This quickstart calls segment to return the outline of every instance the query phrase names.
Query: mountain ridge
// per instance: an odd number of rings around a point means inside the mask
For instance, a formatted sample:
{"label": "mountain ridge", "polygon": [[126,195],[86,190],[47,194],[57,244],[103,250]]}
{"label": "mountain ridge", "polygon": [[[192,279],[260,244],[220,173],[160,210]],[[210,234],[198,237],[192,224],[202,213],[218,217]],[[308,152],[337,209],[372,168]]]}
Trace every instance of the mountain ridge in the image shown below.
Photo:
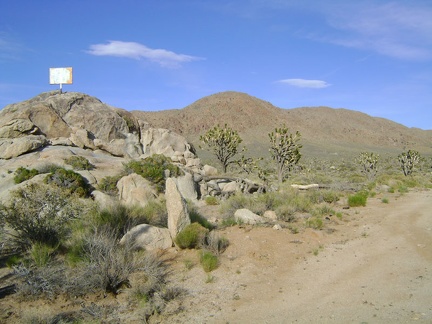
{"label": "mountain ridge", "polygon": [[299,131],[302,135],[302,140],[305,144],[305,150],[314,155],[325,154],[329,152],[348,151],[356,152],[366,150],[390,152],[396,152],[408,149],[415,149],[432,155],[432,130],[423,130],[416,128],[411,128],[382,117],[373,117],[362,112],[344,108],[318,107],[305,107],[286,109],[277,107],[268,102],[241,92],[227,91],[204,97],[181,109],[174,109],[167,111],[131,111],[134,115],[145,120],[154,127],[170,129],[184,136],[195,145],[199,145],[199,137],[212,127],[226,124],[240,133],[246,145],[265,147],[268,143],[268,133],[285,124],[292,132]]}

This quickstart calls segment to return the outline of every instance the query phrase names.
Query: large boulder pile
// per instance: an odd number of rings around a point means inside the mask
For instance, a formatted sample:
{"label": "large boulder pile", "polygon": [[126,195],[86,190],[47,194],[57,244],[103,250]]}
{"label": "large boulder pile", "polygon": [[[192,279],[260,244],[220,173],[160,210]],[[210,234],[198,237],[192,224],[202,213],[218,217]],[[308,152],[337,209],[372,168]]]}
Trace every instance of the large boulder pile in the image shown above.
{"label": "large boulder pile", "polygon": [[57,145],[77,147],[94,150],[102,150],[114,156],[129,158],[138,158],[144,156],[149,156],[155,153],[181,157],[186,165],[189,159],[195,158],[193,148],[184,138],[168,130],[151,128],[148,123],[133,116],[130,112],[110,106],[93,97],[78,92],[62,93],[54,91],[40,94],[32,99],[6,106],[0,112],[0,159],[9,159],[52,145]]}

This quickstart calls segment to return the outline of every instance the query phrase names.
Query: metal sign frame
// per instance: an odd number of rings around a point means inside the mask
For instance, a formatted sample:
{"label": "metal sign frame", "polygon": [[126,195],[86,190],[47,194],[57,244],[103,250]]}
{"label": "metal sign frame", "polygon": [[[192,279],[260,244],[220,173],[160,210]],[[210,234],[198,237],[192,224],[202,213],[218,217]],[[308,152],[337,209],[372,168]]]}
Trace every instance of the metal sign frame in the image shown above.
{"label": "metal sign frame", "polygon": [[65,67],[63,68],[50,68],[49,70],[49,74],[50,84],[59,84],[60,86],[60,92],[62,92],[62,85],[65,84],[72,84],[72,67]]}

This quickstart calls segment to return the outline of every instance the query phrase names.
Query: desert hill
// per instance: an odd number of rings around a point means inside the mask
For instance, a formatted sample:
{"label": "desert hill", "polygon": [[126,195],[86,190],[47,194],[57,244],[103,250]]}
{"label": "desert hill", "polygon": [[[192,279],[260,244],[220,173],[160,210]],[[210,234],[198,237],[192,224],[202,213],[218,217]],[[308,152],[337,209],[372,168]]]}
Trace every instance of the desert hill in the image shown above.
{"label": "desert hill", "polygon": [[211,95],[203,98],[182,109],[152,112],[132,111],[134,115],[148,122],[154,127],[170,129],[184,136],[197,147],[199,143],[199,136],[215,125],[228,125],[240,133],[246,145],[252,146],[252,150],[258,153],[267,152],[268,134],[273,128],[286,124],[293,132],[298,130],[302,135],[305,155],[332,155],[347,152],[355,153],[363,150],[396,153],[406,149],[415,149],[427,154],[431,154],[432,131],[428,131],[410,128],[383,118],[372,117],[363,113],[346,109],[337,109],[326,107],[306,107],[291,109],[284,109],[276,107],[270,103],[244,93],[228,91]]}

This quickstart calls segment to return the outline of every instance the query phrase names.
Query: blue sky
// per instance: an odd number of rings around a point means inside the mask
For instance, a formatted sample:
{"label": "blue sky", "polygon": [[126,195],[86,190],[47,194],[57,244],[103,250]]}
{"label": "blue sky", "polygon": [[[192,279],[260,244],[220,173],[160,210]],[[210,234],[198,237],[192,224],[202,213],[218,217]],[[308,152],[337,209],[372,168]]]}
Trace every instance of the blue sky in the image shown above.
{"label": "blue sky", "polygon": [[387,118],[410,127],[432,129],[432,2],[428,0],[365,1],[331,0],[322,1],[302,0],[122,0],[43,0],[0,0],[0,109],[8,104],[28,99],[44,91],[55,90],[58,86],[49,84],[49,67],[73,67],[73,85],[63,85],[63,90],[83,92],[96,97],[108,104],[129,110],[160,110],[184,107],[205,96],[228,90],[244,92],[283,108],[293,108],[307,106],[325,106],[358,110],[373,116]]}

